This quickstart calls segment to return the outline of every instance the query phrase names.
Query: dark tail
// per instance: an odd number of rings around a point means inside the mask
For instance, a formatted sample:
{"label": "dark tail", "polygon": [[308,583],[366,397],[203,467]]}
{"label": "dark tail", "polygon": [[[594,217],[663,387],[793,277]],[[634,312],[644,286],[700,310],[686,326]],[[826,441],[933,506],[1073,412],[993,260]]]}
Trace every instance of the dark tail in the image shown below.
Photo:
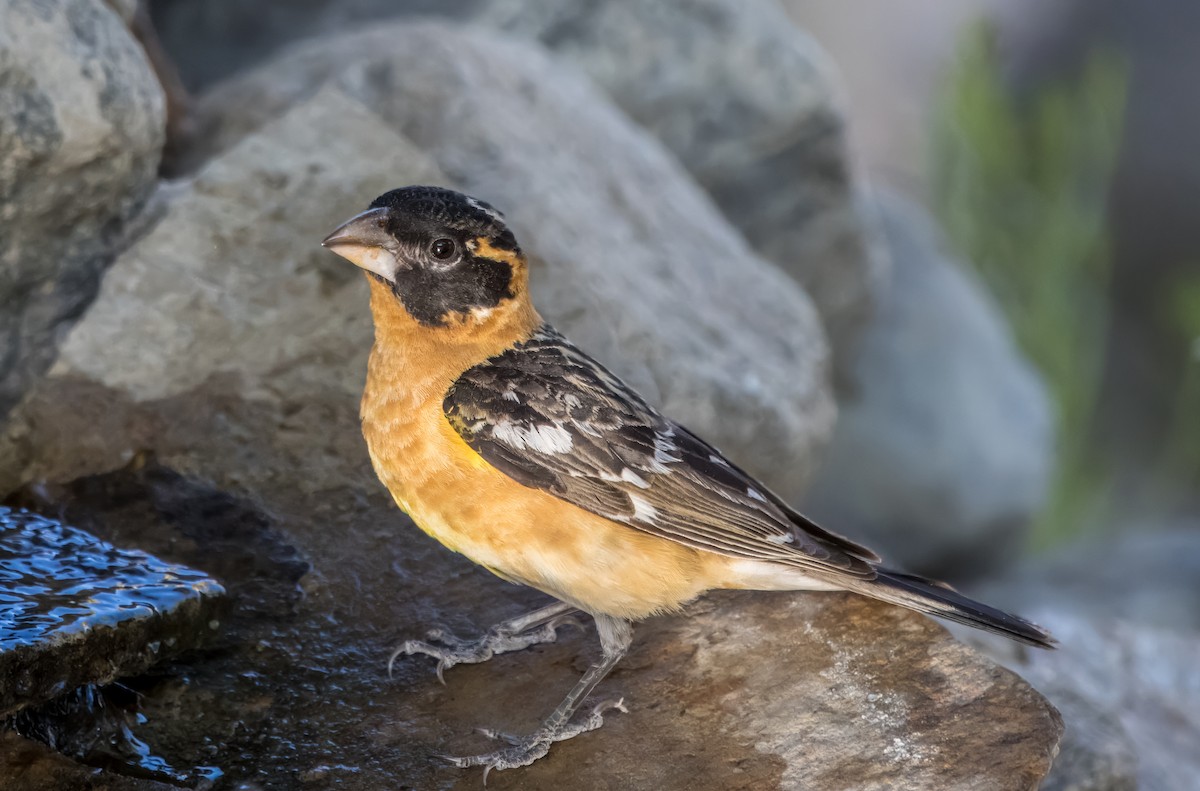
{"label": "dark tail", "polygon": [[998,634],[1028,645],[1049,649],[1056,647],[1056,641],[1047,631],[1028,621],[965,597],[944,584],[930,579],[880,568],[875,579],[870,584],[857,589],[860,593],[917,611]]}

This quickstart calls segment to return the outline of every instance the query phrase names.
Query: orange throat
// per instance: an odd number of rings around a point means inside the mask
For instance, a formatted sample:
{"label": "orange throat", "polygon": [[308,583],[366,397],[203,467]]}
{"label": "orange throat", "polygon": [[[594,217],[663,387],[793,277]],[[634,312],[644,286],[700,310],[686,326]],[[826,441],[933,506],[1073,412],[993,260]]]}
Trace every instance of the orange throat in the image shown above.
{"label": "orange throat", "polygon": [[449,388],[462,372],[530,337],[543,321],[529,301],[524,281],[515,283],[515,296],[490,309],[455,315],[446,326],[423,325],[410,316],[394,293],[377,278],[367,275],[370,291],[370,304],[375,326],[375,339],[369,360],[367,383],[361,406],[364,419],[373,407],[403,401],[411,409],[436,398],[439,403]]}

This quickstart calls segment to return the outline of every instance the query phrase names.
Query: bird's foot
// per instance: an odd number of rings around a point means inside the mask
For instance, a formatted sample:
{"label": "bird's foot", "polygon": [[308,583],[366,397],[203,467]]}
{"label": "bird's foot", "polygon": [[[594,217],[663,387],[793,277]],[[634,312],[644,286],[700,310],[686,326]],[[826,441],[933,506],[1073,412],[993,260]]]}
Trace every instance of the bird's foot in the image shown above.
{"label": "bird's foot", "polygon": [[513,631],[502,624],[489,630],[483,637],[472,640],[464,640],[439,629],[433,629],[426,634],[426,641],[408,640],[393,652],[387,666],[390,677],[396,659],[402,655],[424,654],[438,659],[437,675],[440,682],[445,684],[444,671],[458,664],[470,664],[484,662],[499,654],[520,650],[539,644],[555,642],[557,638],[557,628],[564,626],[574,626],[582,630],[582,624],[568,614],[555,618],[539,626],[523,631]]}
{"label": "bird's foot", "polygon": [[605,701],[596,705],[588,715],[577,722],[568,722],[556,727],[544,726],[534,733],[524,737],[519,737],[489,729],[478,729],[480,733],[493,739],[507,742],[510,746],[490,753],[461,757],[444,755],[439,756],[460,768],[484,766],[484,784],[491,770],[500,770],[525,766],[546,755],[553,743],[569,739],[602,726],[604,713],[613,709],[628,713],[622,699]]}

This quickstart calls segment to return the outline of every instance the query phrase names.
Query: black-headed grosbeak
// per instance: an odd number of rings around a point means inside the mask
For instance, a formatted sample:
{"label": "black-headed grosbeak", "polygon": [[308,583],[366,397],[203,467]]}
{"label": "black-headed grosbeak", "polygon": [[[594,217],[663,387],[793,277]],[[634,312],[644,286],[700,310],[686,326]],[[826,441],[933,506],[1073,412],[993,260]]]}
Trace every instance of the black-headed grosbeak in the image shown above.
{"label": "black-headed grosbeak", "polygon": [[527,262],[501,214],[484,202],[442,188],[413,186],[390,191],[324,239],[323,245],[366,270],[376,331],[361,408],[362,425],[374,469],[399,506],[428,534],[504,578],[544,591],[560,602],[498,625],[478,641],[463,641],[432,632],[438,645],[410,640],[393,655],[423,653],[439,658],[438,670],[553,639],[555,627],[577,609],[594,617],[604,653],[537,731],[491,754],[450,759],[460,766],[485,765],[489,770],[527,765],[548,752],[551,743],[600,726],[607,702],[578,723],[570,722],[578,707],[630,647],[633,621],[675,609],[709,589],[846,590],[1004,635],[1035,646],[1052,647],[1050,634],[1024,620],[971,600],[938,583],[882,568],[875,552],[810,522],[694,433],[656,411],[624,383],[542,320],[529,300]]}

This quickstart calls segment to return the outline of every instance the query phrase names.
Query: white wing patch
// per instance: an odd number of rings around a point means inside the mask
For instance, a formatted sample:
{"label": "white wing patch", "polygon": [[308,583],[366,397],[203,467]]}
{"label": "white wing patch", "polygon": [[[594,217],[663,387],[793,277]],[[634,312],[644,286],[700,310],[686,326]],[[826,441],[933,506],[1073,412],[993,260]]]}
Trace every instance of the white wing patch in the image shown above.
{"label": "white wing patch", "polygon": [[629,497],[634,509],[633,519],[652,524],[656,521],[658,514],[657,510],[648,502],[642,498],[630,493]]}
{"label": "white wing patch", "polygon": [[621,472],[619,479],[626,482],[643,489],[649,488],[649,483],[630,468],[626,467]]}
{"label": "white wing patch", "polygon": [[536,424],[528,426],[511,422],[506,421],[495,424],[493,434],[496,439],[517,450],[530,450],[547,454],[560,454],[572,451],[573,441],[570,432],[559,424]]}
{"label": "white wing patch", "polygon": [[648,468],[653,472],[662,474],[670,472],[667,464],[680,462],[679,450],[674,441],[674,430],[669,428],[664,431],[656,432],[654,439],[654,457]]}

